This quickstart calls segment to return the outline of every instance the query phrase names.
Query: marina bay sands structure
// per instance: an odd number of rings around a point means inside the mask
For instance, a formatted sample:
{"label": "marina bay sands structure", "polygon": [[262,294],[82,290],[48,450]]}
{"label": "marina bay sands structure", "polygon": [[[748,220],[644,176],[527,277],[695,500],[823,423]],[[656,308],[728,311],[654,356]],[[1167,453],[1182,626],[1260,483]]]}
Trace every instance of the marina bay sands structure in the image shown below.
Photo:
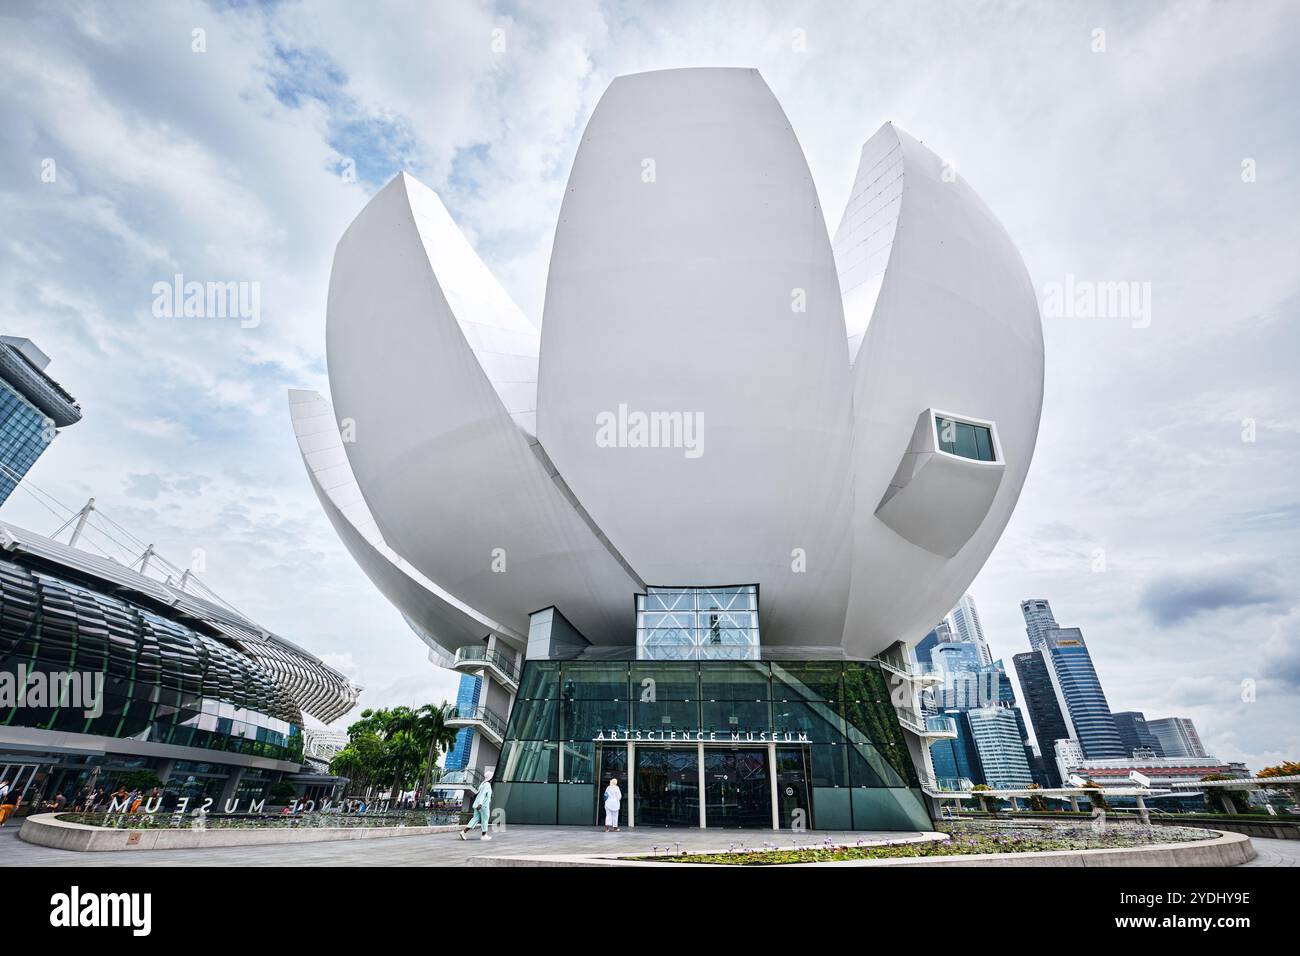
{"label": "marina bay sands structure", "polygon": [[624,780],[626,825],[928,829],[928,743],[954,731],[913,708],[907,650],[958,602],[999,539],[1023,486],[1037,437],[1043,390],[1043,342],[1035,292],[1012,240],[970,186],[926,146],[889,123],[869,137],[833,239],[799,141],[779,103],[755,69],[685,69],[621,76],[605,92],[582,135],[559,214],[542,317],[525,316],[481,261],[435,192],[401,173],[371,198],[337,244],[326,312],[330,398],[296,389],[288,396],[295,431],[313,488],[346,548],[429,648],[431,661],[481,678],[480,694],[456,721],[475,730],[468,766],[442,782],[472,792],[488,770],[510,822],[594,825],[601,780]]}

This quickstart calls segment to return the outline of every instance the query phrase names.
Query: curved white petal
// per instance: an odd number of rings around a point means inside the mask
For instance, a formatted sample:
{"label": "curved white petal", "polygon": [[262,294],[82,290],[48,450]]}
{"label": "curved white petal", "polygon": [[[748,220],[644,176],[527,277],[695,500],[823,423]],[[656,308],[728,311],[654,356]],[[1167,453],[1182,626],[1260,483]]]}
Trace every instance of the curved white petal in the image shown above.
{"label": "curved white petal", "polygon": [[364,500],[350,467],[331,404],[315,391],[289,389],[290,414],[295,436],[313,489],[331,523],[352,556],[380,592],[402,613],[409,625],[446,664],[457,647],[481,644],[487,633],[496,633],[519,645],[526,643],[525,635],[483,615],[420,573],[387,545]]}
{"label": "curved white petal", "polygon": [[635,584],[547,470],[531,430],[538,335],[479,260],[433,192],[402,173],[371,199],[339,242],[331,275],[327,322],[327,351],[333,403],[342,428],[352,427],[355,438],[344,445],[352,470],[385,542],[424,575],[485,616],[525,634],[529,612],[556,603],[592,640],[611,640],[627,631],[626,608]]}
{"label": "curved white petal", "polygon": [[[1037,438],[1043,387],[1043,341],[1037,302],[1023,261],[1005,231],[968,184],[916,140],[888,123],[865,144],[854,190],[834,243],[845,295],[846,333],[862,338],[853,369],[855,510],[852,584],[844,644],[849,653],[873,653],[897,639],[916,640],[952,607],[984,564],[1007,523],[1023,485]],[[918,426],[920,417],[930,409],[995,424],[1003,461],[998,475],[988,466],[946,459],[928,466],[924,438],[933,446],[933,428]],[[911,473],[920,474],[924,465],[927,478],[913,482],[911,513],[928,515],[931,526],[925,529],[882,508]],[[912,537],[905,537],[881,519],[882,513]],[[963,512],[944,518],[955,500]],[[937,528],[946,519],[961,527]]]}
{"label": "curved white petal", "polygon": [[[821,207],[802,151],[783,111],[755,69],[684,69],[621,76],[610,85],[586,127],[560,212],[547,290],[539,380],[539,438],[580,501],[642,580],[659,585],[761,584],[763,642],[767,644],[833,644],[842,627],[847,581],[849,374],[838,283]],[[678,432],[674,447],[638,447],[637,414],[666,413],[668,427],[698,425],[698,434]],[[597,428],[614,421],[616,434]]]}

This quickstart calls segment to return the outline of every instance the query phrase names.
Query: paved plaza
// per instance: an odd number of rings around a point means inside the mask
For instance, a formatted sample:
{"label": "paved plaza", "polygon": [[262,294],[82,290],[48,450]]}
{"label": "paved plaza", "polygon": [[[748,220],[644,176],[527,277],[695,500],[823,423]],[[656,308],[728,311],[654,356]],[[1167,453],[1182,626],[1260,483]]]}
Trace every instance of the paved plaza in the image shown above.
{"label": "paved plaza", "polygon": [[[609,833],[565,827],[516,826],[496,834],[488,843],[480,843],[476,834],[463,842],[453,833],[371,840],[242,847],[148,851],[75,852],[35,846],[18,839],[18,826],[0,827],[0,858],[8,866],[373,866],[467,865],[472,858],[484,856],[611,855],[650,855],[656,852],[723,850],[733,847],[763,848],[764,844],[809,845],[827,841],[843,844],[913,837],[920,834],[893,832],[816,832],[794,836],[788,831],[722,831],[639,829]],[[1300,866],[1300,840],[1252,838],[1259,857],[1246,866]]]}
{"label": "paved plaza", "polygon": [[1252,842],[1256,849],[1258,855],[1256,859],[1243,865],[1248,866],[1300,866],[1300,840],[1288,839],[1276,839],[1252,837]]}
{"label": "paved plaza", "polygon": [[515,826],[493,834],[492,841],[480,842],[476,832],[463,842],[453,833],[365,840],[177,850],[76,852],[36,846],[18,839],[18,826],[0,827],[0,859],[10,866],[372,866],[466,865],[471,858],[482,856],[573,855],[650,855],[656,852],[726,850],[733,846],[760,849],[766,844],[807,846],[828,840],[841,845],[921,836],[915,832],[822,832],[797,834],[759,830],[733,831],[688,829],[674,830],[640,828],[607,833],[595,828]]}

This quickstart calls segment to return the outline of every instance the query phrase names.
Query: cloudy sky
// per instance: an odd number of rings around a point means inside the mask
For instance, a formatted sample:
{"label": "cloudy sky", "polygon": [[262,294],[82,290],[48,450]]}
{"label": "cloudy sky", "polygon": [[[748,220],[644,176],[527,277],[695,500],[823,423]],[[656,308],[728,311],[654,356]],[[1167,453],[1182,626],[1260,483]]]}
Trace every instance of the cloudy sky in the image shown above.
{"label": "cloudy sky", "polygon": [[[92,495],[107,514],[183,566],[197,547],[206,551],[205,581],[247,614],[306,646],[365,685],[364,705],[419,703],[453,694],[455,678],[428,665],[420,644],[347,557],[312,497],[287,421],[286,387],[326,388],[323,315],[333,243],[370,195],[402,168],[434,188],[527,314],[539,321],[554,222],[579,135],[599,95],[616,74],[703,64],[758,67],[794,123],[834,228],[851,184],[862,140],[893,119],[955,165],[1005,223],[1043,296],[1058,283],[1132,282],[1151,292],[1146,315],[1045,318],[1046,396],[1039,447],[1016,515],[973,590],[997,656],[1028,649],[1017,602],[1045,596],[1063,625],[1083,627],[1113,708],[1192,717],[1215,754],[1259,766],[1300,755],[1300,374],[1300,8],[1286,2],[1133,4],[605,3],[545,0],[501,4],[425,1],[409,3],[4,3],[0,20],[0,331],[31,337],[54,358],[49,371],[80,399],[86,418],[63,433],[29,475],[33,484],[74,509]],[[261,324],[154,316],[152,286],[179,272],[191,279],[260,282]],[[67,517],[52,501],[19,491],[0,510],[3,519],[49,534]]]}

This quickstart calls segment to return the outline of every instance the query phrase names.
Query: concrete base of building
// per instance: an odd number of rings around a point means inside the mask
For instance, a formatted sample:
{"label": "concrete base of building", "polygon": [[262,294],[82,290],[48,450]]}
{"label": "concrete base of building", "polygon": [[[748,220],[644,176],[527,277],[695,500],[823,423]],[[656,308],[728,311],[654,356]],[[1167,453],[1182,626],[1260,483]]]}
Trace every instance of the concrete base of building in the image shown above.
{"label": "concrete base of building", "polygon": [[[1257,853],[1248,836],[1220,831],[1206,831],[1214,834],[1214,838],[1195,842],[1124,848],[1018,853],[982,854],[873,860],[850,860],[819,863],[782,864],[794,867],[890,867],[978,866],[1041,867],[1227,867],[1240,865],[1255,859]],[[649,860],[631,860],[599,856],[551,856],[478,857],[467,862],[472,866],[532,867],[546,866],[579,867],[647,867],[716,866],[721,864],[660,862]],[[868,846],[944,839],[944,834],[930,833],[897,840],[875,841]]]}
{"label": "concrete base of building", "polygon": [[115,829],[75,823],[58,819],[53,812],[26,817],[18,836],[26,842],[51,848],[75,851],[100,851],[190,849],[362,840],[416,836],[452,832],[462,828],[457,825],[394,827],[318,827],[212,828],[208,829],[170,828]]}

